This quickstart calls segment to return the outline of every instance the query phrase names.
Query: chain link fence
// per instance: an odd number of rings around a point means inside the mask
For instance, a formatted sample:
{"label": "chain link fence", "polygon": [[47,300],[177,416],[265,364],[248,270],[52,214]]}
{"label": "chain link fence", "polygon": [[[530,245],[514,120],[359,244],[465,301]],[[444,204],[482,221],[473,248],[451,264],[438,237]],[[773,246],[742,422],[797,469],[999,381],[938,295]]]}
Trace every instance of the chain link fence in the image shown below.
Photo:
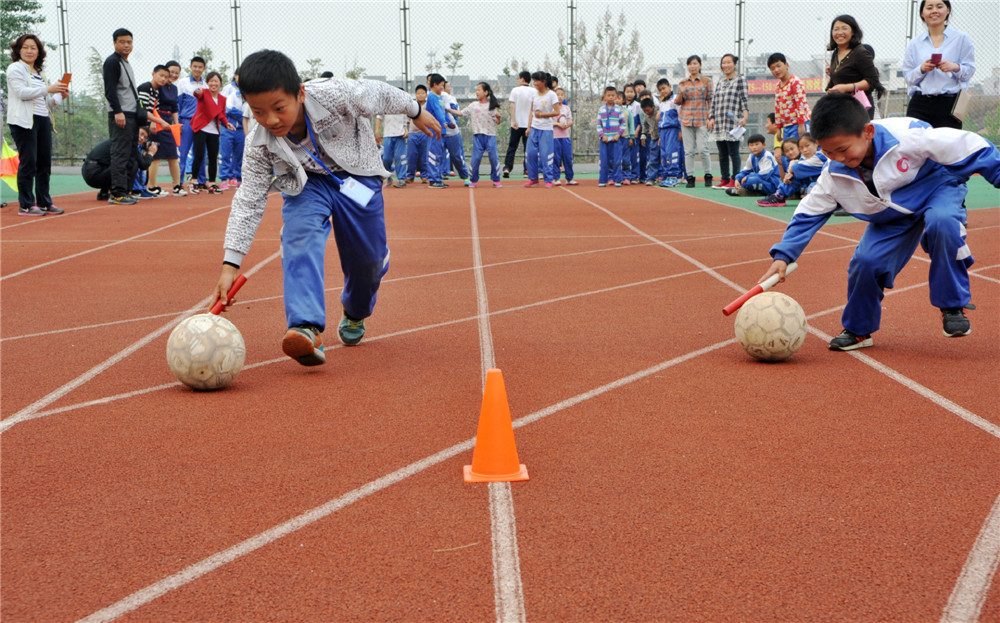
{"label": "chain link fence", "polygon": [[[741,57],[740,70],[751,86],[749,131],[762,131],[766,114],[773,111],[773,84],[765,62],[772,52],[784,52],[793,72],[813,87],[811,102],[821,97],[831,20],[842,11],[854,15],[864,31],[864,42],[874,47],[877,66],[889,94],[878,103],[881,116],[902,116],[908,100],[900,66],[908,39],[926,32],[916,13],[919,0],[881,0],[837,6],[824,2],[732,0],[617,2],[578,0],[519,2],[445,2],[398,0],[372,2],[229,0],[123,2],[80,0],[44,0],[38,34],[50,47],[45,71],[50,82],[65,72],[73,72],[72,97],[54,112],[56,162],[79,162],[92,146],[107,137],[107,118],[100,72],[103,59],[113,51],[111,32],[121,26],[133,31],[135,46],[130,60],[139,81],[147,80],[154,65],[177,59],[185,69],[194,54],[206,58],[209,69],[219,71],[227,81],[243,56],[263,48],[279,49],[291,56],[304,79],[329,71],[335,75],[383,80],[411,92],[432,69],[447,76],[461,107],[473,100],[477,81],[489,82],[503,103],[504,121],[498,142],[502,152],[507,142],[506,98],[520,69],[547,70],[561,79],[577,121],[573,131],[576,157],[587,160],[597,151],[596,114],[604,84],[623,85],[641,76],[652,88],[661,76],[674,84],[686,75],[685,59],[694,53],[703,57],[703,72],[717,81],[721,55],[734,52]],[[1000,2],[954,0],[951,26],[968,33],[976,46],[977,70],[972,82],[975,98],[964,128],[1000,139]]]}

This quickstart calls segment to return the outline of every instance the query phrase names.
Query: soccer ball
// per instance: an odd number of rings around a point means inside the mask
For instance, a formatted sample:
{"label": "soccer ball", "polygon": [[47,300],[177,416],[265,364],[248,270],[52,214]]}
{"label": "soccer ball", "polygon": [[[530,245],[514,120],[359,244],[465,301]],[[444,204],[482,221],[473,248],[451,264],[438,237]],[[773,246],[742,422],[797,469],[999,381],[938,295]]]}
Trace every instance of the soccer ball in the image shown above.
{"label": "soccer ball", "polygon": [[806,335],[807,325],[805,314],[800,305],[793,298],[778,292],[764,292],[751,298],[740,308],[735,321],[735,332],[737,340],[746,352],[756,359],[763,361],[782,361],[788,358],[802,346]]}
{"label": "soccer ball", "polygon": [[243,367],[245,359],[245,342],[238,329],[229,320],[213,314],[199,314],[187,318],[172,331],[167,342],[166,352],[168,365],[178,380],[195,390],[212,390],[224,387],[234,379]]}

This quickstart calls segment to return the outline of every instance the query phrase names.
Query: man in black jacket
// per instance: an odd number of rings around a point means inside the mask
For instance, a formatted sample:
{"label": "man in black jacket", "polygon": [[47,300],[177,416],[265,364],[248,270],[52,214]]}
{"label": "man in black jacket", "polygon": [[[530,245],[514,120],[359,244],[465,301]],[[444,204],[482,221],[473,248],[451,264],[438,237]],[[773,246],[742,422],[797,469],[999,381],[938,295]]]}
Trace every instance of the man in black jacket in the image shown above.
{"label": "man in black jacket", "polygon": [[136,203],[136,199],[129,192],[138,169],[138,153],[135,147],[137,142],[140,122],[138,115],[143,112],[139,106],[133,70],[127,61],[133,46],[133,35],[126,29],[120,28],[113,32],[115,52],[106,59],[103,66],[103,77],[105,96],[109,105],[109,124],[111,175],[111,190],[109,203],[127,205]]}
{"label": "man in black jacket", "polygon": [[[108,139],[98,144],[88,154],[81,170],[82,176],[88,185],[99,190],[97,197],[98,201],[110,200],[110,189],[112,185],[112,141]],[[158,148],[158,143],[148,140],[148,133],[147,126],[139,127],[138,136],[138,147],[133,144],[132,149],[136,154],[137,169],[147,170],[153,161]],[[136,203],[134,198],[128,193],[132,203]]]}

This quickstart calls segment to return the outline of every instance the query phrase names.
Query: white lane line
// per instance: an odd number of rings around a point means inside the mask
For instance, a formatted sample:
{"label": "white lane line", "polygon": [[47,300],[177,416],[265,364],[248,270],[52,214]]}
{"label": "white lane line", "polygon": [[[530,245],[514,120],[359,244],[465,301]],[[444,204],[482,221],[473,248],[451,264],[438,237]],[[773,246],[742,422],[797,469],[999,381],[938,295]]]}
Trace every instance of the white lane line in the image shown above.
{"label": "white lane line", "polygon": [[942,613],[940,623],[975,623],[979,618],[1000,561],[1000,496],[998,496],[992,507],[960,573],[955,586]]}
{"label": "white lane line", "polygon": [[[955,620],[975,622],[978,618],[996,570],[1000,562],[1000,513],[996,504],[984,524],[956,584],[942,618],[944,622],[947,617],[956,616]],[[893,369],[858,351],[850,351],[850,355],[874,369],[973,425],[1000,439],[1000,427],[977,415]],[[603,207],[584,199],[588,203],[597,207],[637,233],[641,232]],[[828,341],[833,337],[809,325],[808,331]],[[719,275],[713,271],[705,271],[721,280]],[[743,291],[739,286],[735,286],[738,291]],[[725,279],[723,283],[732,283]],[[668,245],[663,246],[673,251]]]}
{"label": "white lane line", "polygon": [[[526,615],[516,532],[516,519],[509,481],[488,483],[490,508],[495,610],[497,623],[524,623]],[[490,314],[482,260],[477,213],[474,191],[469,188],[471,234],[473,253],[473,270],[476,284],[478,325],[481,355],[481,384],[484,390],[488,370],[496,367],[495,355],[490,318]]]}
{"label": "white lane line", "polygon": [[203,217],[212,214],[217,211],[225,209],[229,209],[229,205],[213,209],[182,220],[173,222],[167,225],[120,240],[88,249],[83,251],[58,258],[22,269],[22,270],[0,277],[0,281],[2,281],[25,274],[29,272],[86,255],[112,247],[127,243],[174,227]]}
{"label": "white lane line", "polygon": [[[70,381],[6,419],[0,420],[0,435],[18,423],[34,418],[36,413],[94,378],[106,370],[173,328],[189,315],[204,311],[211,297],[206,297],[184,312],[166,324],[146,335],[104,361],[92,367],[81,375]],[[276,253],[246,272],[247,277],[253,274],[269,262],[281,255]]]}
{"label": "white lane line", "polygon": [[[213,555],[128,596],[109,606],[79,620],[80,623],[95,623],[112,621],[231,562],[372,495],[458,455],[473,450],[475,438],[470,438],[379,478]],[[514,428],[519,428],[606,393],[653,375],[702,355],[736,343],[733,338],[680,356],[588,391],[513,421]]]}

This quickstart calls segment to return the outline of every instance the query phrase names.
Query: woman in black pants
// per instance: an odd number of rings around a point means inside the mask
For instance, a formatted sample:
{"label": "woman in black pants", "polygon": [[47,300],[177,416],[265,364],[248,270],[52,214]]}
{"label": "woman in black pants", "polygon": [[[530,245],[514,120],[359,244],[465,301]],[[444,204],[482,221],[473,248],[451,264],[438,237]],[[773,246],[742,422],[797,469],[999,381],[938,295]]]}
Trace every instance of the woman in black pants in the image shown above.
{"label": "woman in black pants", "polygon": [[736,68],[739,58],[732,54],[727,54],[722,57],[721,66],[724,75],[716,84],[713,92],[707,128],[711,132],[718,148],[721,173],[721,183],[712,187],[723,190],[734,187],[733,176],[740,171],[742,164],[740,150],[741,138],[733,135],[732,131],[738,127],[745,127],[748,119],[748,93],[747,84],[743,76],[737,74]]}
{"label": "woman in black pants", "polygon": [[951,0],[923,0],[920,5],[920,17],[927,27],[927,32],[923,35],[915,37],[907,46],[902,67],[910,98],[907,109],[907,116],[923,120],[935,127],[962,128],[962,122],[950,113],[961,90],[967,88],[969,80],[976,71],[974,48],[968,35],[949,26],[948,22],[951,14]]}

